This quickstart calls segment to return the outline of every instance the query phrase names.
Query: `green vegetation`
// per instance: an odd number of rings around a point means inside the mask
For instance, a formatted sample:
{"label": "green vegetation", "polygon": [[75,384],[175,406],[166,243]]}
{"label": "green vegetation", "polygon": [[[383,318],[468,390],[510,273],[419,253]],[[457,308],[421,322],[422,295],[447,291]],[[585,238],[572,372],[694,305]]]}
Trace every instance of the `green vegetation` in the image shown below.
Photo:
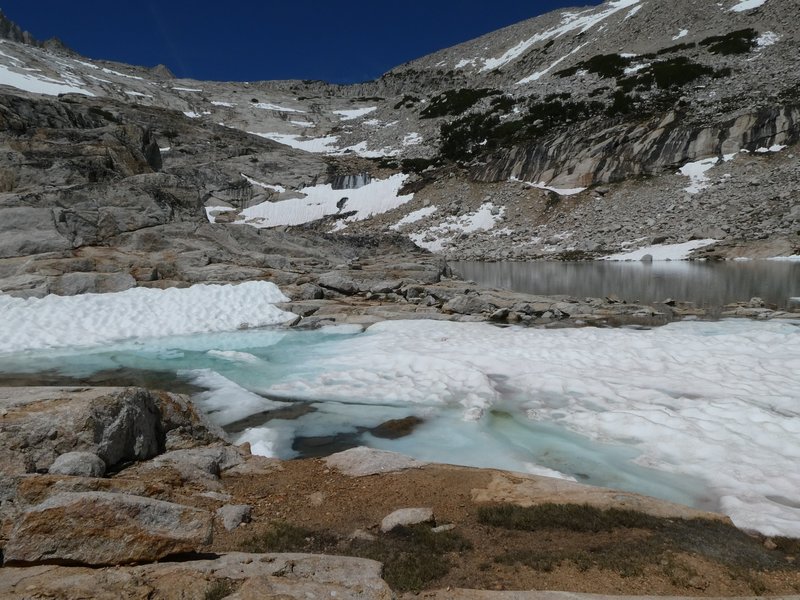
{"label": "green vegetation", "polygon": [[601,102],[574,102],[558,100],[534,101],[528,103],[526,112],[519,118],[502,120],[497,112],[469,114],[441,126],[441,153],[443,157],[456,162],[466,162],[500,147],[506,147],[517,143],[528,142],[545,134],[557,126],[586,119],[602,113],[605,107]]}
{"label": "green vegetation", "polygon": [[400,592],[417,591],[448,573],[450,568],[450,561],[445,555],[451,552],[459,552],[471,549],[470,544],[460,535],[454,532],[434,533],[428,526],[420,525],[412,527],[399,528],[373,541],[363,540],[354,540],[347,551],[359,557],[381,561],[384,565],[383,577],[393,589]]}
{"label": "green vegetation", "polygon": [[608,531],[618,528],[654,528],[660,523],[659,519],[637,511],[618,509],[602,510],[588,505],[568,504],[544,504],[530,507],[522,507],[514,505],[501,505],[481,507],[478,513],[479,523],[513,530],[534,531],[545,529],[563,529],[580,532],[593,532]]}
{"label": "green vegetation", "polygon": [[584,70],[590,73],[596,74],[604,78],[611,78],[623,76],[625,67],[630,65],[632,59],[618,54],[610,54],[606,55],[598,55],[577,64],[572,67],[556,72],[555,75],[562,77],[569,77],[575,75],[579,70]]}
{"label": "green vegetation", "polygon": [[283,522],[273,522],[267,531],[251,538],[242,544],[242,550],[247,552],[256,553],[281,552],[311,552],[320,551],[336,542],[335,537],[328,534],[316,532],[308,529]]}
{"label": "green vegetation", "polygon": [[729,33],[725,35],[709,37],[701,41],[700,45],[708,48],[709,52],[716,54],[726,55],[745,54],[749,53],[757,44],[756,40],[758,36],[758,32],[752,28],[748,28]]}
{"label": "green vegetation", "polygon": [[438,159],[416,158],[410,158],[408,159],[403,159],[400,164],[401,169],[403,173],[420,173],[431,166],[435,166],[439,163]]}
{"label": "green vegetation", "polygon": [[209,588],[206,591],[204,595],[204,600],[221,600],[232,594],[236,591],[236,587],[231,580],[225,579],[221,579],[213,582]]}
{"label": "green vegetation", "polygon": [[448,90],[432,98],[428,106],[420,112],[420,116],[427,119],[448,116],[460,115],[474,106],[477,102],[486,97],[493,95],[501,95],[499,91],[486,88],[475,89],[465,88],[454,90]]}
{"label": "green vegetation", "polygon": [[648,55],[642,58],[649,58],[655,56],[659,56],[673,53],[681,51],[693,49],[697,47],[697,43],[683,43],[663,48],[659,50],[653,55]]}
{"label": "green vegetation", "polygon": [[[733,578],[743,581],[758,595],[766,590],[757,572],[767,570],[773,571],[794,570],[798,568],[785,558],[800,550],[800,541],[784,538],[773,539],[777,549],[770,551],[757,540],[725,522],[702,519],[667,519],[629,510],[613,509],[604,510],[586,505],[545,504],[528,508],[510,505],[486,506],[479,510],[479,521],[485,525],[518,531],[535,532],[571,532],[578,537],[571,542],[564,541],[559,547],[546,550],[539,548],[516,549],[498,555],[494,562],[507,565],[522,564],[545,573],[568,561],[583,572],[593,568],[611,570],[625,577],[641,575],[649,568],[662,571],[675,585],[684,585],[695,573],[692,568],[680,563],[679,554],[697,555],[725,567]],[[594,538],[589,544],[582,536],[614,531],[619,534]],[[617,539],[617,535],[624,535],[629,531],[623,544]]]}
{"label": "green vegetation", "polygon": [[414,96],[408,95],[404,95],[394,106],[395,111],[401,108],[405,108],[410,109],[420,102],[420,99]]}
{"label": "green vegetation", "polygon": [[435,533],[426,525],[398,528],[373,540],[358,539],[343,541],[328,533],[318,532],[285,523],[273,523],[268,531],[254,537],[242,544],[242,551],[255,553],[276,552],[313,552],[346,555],[377,560],[384,564],[383,577],[396,592],[417,591],[448,573],[451,566],[447,553],[469,550],[471,546],[460,534],[451,531]]}

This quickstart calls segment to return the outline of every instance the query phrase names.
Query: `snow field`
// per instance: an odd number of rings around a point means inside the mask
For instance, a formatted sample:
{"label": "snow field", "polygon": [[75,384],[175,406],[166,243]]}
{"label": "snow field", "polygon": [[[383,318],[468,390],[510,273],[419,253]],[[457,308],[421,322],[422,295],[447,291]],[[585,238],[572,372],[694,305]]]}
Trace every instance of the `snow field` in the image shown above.
{"label": "snow field", "polygon": [[359,221],[392,210],[412,200],[413,194],[399,196],[399,191],[407,179],[407,175],[398,174],[383,180],[375,180],[359,189],[335,190],[328,184],[304,188],[299,191],[307,196],[278,202],[265,202],[246,209],[241,214],[242,218],[241,223],[263,228],[287,225],[298,225],[318,220],[326,216],[342,213],[356,212],[347,218],[348,222]]}

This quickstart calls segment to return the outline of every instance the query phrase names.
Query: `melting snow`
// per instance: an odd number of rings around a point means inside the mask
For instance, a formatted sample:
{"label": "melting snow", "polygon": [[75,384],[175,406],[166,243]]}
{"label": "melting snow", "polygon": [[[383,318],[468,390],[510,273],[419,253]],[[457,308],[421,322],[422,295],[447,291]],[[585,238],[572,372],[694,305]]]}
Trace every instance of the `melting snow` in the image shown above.
{"label": "melting snow", "polygon": [[409,146],[422,144],[423,139],[419,133],[414,132],[407,134],[404,138],[402,142],[403,146]]}
{"label": "melting snow", "polygon": [[740,0],[739,3],[731,8],[730,11],[737,12],[743,12],[757,8],[765,4],[766,0]]}
{"label": "melting snow", "polygon": [[488,231],[494,228],[503,217],[505,212],[505,207],[496,207],[491,201],[481,205],[477,211],[461,216],[451,216],[439,224],[420,233],[409,236],[415,244],[432,252],[437,252],[443,250],[447,243],[455,237],[464,233],[472,233],[480,231]]}
{"label": "melting snow", "polygon": [[635,261],[640,260],[646,255],[651,255],[654,261],[681,260],[687,259],[693,250],[713,244],[718,240],[710,239],[695,240],[679,244],[658,245],[643,247],[631,252],[621,253],[605,257],[604,260],[617,261]]}
{"label": "melting snow", "polygon": [[364,108],[345,110],[336,110],[332,113],[339,115],[343,121],[354,120],[367,115],[377,110],[377,107],[368,107]]}
{"label": "melting snow", "polygon": [[243,210],[239,222],[262,228],[309,223],[337,213],[354,213],[345,220],[352,222],[363,220],[399,207],[413,199],[413,194],[399,196],[399,191],[409,176],[398,174],[384,180],[374,180],[369,184],[358,189],[342,190],[334,190],[330,184],[308,187],[299,191],[306,197],[274,202],[265,202]]}

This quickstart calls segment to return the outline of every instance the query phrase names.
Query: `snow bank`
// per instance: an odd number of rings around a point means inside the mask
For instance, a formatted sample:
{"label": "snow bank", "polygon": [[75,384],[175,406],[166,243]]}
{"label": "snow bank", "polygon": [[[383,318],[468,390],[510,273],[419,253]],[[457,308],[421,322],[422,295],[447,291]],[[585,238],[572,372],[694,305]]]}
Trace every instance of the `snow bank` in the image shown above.
{"label": "snow bank", "polygon": [[679,244],[672,244],[658,245],[643,247],[633,251],[611,255],[603,258],[603,260],[618,261],[637,261],[642,259],[646,255],[651,255],[654,261],[679,260],[686,260],[694,250],[716,243],[718,240],[710,239],[703,240],[695,240]]}
{"label": "snow bank", "polygon": [[403,226],[415,223],[437,212],[437,207],[433,206],[428,206],[410,213],[389,228],[392,230],[399,231]]}
{"label": "snow bank", "polygon": [[94,346],[131,338],[160,337],[268,326],[291,321],[295,315],[276,308],[274,303],[289,301],[274,284],[267,282],[249,282],[236,285],[198,285],[183,289],[174,288],[165,290],[138,288],[111,294],[90,294],[66,297],[52,295],[39,299],[23,299],[0,295],[0,312],[4,317],[0,326],[0,354],[52,348]]}
{"label": "snow bank", "polygon": [[341,213],[355,213],[346,218],[348,222],[360,221],[396,208],[413,199],[413,194],[399,196],[399,191],[407,179],[407,175],[397,174],[385,180],[376,180],[358,189],[334,190],[330,184],[304,188],[299,191],[307,196],[278,202],[265,202],[246,209],[240,213],[242,218],[239,223],[265,228],[287,225],[298,225],[318,220],[326,216]]}

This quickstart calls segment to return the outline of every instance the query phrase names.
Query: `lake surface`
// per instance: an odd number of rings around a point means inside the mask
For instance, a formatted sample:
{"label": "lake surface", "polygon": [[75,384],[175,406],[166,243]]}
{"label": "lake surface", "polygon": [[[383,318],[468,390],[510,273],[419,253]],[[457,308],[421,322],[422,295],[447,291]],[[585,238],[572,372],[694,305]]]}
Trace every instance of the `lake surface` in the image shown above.
{"label": "lake surface", "polygon": [[790,299],[800,297],[800,262],[758,261],[736,262],[693,262],[681,261],[644,263],[638,262],[503,262],[491,263],[468,261],[451,262],[451,267],[464,278],[493,287],[541,295],[566,295],[578,297],[604,297],[612,295],[629,302],[652,303],[669,299],[694,302],[701,307],[714,307],[758,297],[780,308],[786,308],[792,303]]}

